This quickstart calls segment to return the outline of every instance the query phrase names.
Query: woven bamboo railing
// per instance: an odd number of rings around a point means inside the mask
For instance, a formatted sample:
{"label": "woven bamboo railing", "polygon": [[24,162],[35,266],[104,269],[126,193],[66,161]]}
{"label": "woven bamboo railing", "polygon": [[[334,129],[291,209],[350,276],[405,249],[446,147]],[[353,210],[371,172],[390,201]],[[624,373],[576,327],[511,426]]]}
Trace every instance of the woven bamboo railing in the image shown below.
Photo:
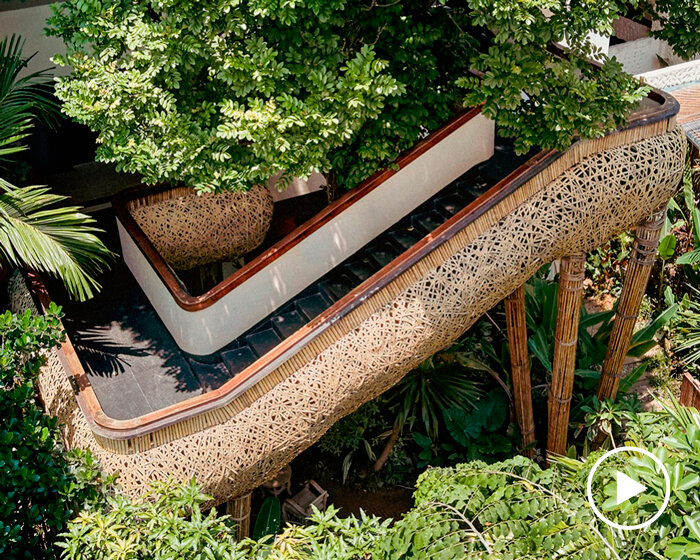
{"label": "woven bamboo railing", "polygon": [[533,445],[535,440],[534,435],[535,430],[533,412],[531,388],[530,370],[525,307],[524,289],[521,285],[504,300],[509,345],[512,376],[513,394],[516,418],[521,432],[523,451],[524,456],[532,457],[534,452]]}
{"label": "woven bamboo railing", "polygon": [[637,227],[632,252],[626,272],[608,347],[602,369],[597,395],[599,399],[614,398],[618,390],[620,379],[623,375],[623,366],[653,264],[655,260],[661,230],[665,216],[665,210],[651,215],[648,219]]}
{"label": "woven bamboo railing", "polygon": [[576,347],[578,339],[578,330],[585,275],[585,254],[579,253],[562,258],[557,301],[557,315],[555,337],[555,343],[551,383],[548,402],[549,408],[549,422],[547,452],[562,455],[566,453],[567,436],[576,360]]}
{"label": "woven bamboo railing", "polygon": [[[382,272],[387,282],[361,299],[352,310],[323,324],[318,334],[267,366],[270,370],[234,398],[217,406],[172,420],[146,432],[124,435],[99,428],[84,403],[91,390],[83,373],[76,377],[66,357],[72,355],[66,349],[51,352],[37,382],[46,409],[58,416],[67,448],[90,448],[106,472],[120,471],[120,484],[128,495],[139,495],[150,481],[170,477],[184,481],[195,477],[218,504],[244,494],[262,483],[315,441],[339,419],[388,389],[419,363],[455,340],[478,318],[520,286],[545,263],[564,256],[589,251],[641,221],[651,211],[664,208],[676,190],[685,164],[685,135],[668,121],[648,122],[593,141],[580,142],[554,160],[529,172],[518,185],[507,182],[492,192],[489,205],[479,202],[442,226],[424,246],[431,248],[417,258],[420,247],[408,252],[399,272],[390,265]],[[37,308],[22,278],[11,284],[10,297],[15,311]],[[69,379],[77,379],[80,390],[77,396]]]}

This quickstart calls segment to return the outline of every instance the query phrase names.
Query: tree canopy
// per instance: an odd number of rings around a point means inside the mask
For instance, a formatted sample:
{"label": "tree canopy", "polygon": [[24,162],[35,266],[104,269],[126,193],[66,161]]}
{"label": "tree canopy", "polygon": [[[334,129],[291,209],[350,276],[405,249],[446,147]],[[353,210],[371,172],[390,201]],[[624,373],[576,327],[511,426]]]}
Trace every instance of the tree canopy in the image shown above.
{"label": "tree canopy", "polygon": [[[162,181],[181,182],[202,191],[243,190],[282,171],[282,186],[294,176],[305,177],[316,171],[331,173],[337,184],[352,187],[442,123],[462,107],[483,103],[484,113],[495,120],[503,134],[513,137],[521,152],[533,147],[565,149],[575,137],[597,137],[619,125],[647,90],[623,71],[618,63],[596,51],[587,38],[591,32],[611,33],[613,21],[639,2],[574,0],[402,0],[382,3],[371,0],[298,0],[290,3],[265,0],[202,0],[197,2],[102,0],[70,0],[55,5],[48,32],[64,39],[68,54],[56,57],[56,62],[73,66],[73,74],[58,80],[57,93],[67,114],[98,132],[98,159],[116,163],[120,170],[140,173],[149,184]],[[683,31],[700,20],[694,3],[689,1],[656,3],[659,12],[666,5],[664,37],[685,56],[698,51],[698,39]],[[566,40],[563,56],[550,51],[549,46]],[[586,60],[595,55],[601,67],[591,66]]]}

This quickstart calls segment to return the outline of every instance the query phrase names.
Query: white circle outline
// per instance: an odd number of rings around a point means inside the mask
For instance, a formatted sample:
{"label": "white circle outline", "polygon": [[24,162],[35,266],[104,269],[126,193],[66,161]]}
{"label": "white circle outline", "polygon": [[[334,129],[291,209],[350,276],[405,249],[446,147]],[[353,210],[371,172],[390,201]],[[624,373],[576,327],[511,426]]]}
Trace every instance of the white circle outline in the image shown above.
{"label": "white circle outline", "polygon": [[[670,477],[666,468],[663,464],[660,459],[647,450],[642,448],[631,446],[623,446],[611,450],[602,455],[594,464],[589,473],[587,481],[587,499],[595,514],[605,523],[619,530],[634,530],[646,528],[659,518],[666,508],[670,500]],[[592,494],[592,486],[593,476],[596,470],[604,460],[613,455],[625,451],[633,451],[641,453],[649,457],[658,465],[664,476],[665,482],[665,497],[661,507],[657,513],[645,522],[634,525],[622,525],[614,522],[605,517],[598,509],[594,502]]]}

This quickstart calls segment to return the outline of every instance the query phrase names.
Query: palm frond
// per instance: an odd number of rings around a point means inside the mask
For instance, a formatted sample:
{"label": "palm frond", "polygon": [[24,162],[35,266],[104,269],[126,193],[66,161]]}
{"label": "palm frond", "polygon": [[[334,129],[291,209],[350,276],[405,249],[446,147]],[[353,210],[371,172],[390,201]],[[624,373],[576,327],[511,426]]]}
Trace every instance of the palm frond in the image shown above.
{"label": "palm frond", "polygon": [[48,69],[30,73],[20,78],[20,74],[34,56],[24,57],[22,53],[24,42],[18,35],[13,35],[0,40],[0,162],[9,161],[6,156],[25,150],[26,146],[21,145],[21,141],[27,137],[35,119],[40,118],[49,124],[53,123],[59,113],[59,106],[51,97],[51,76]]}
{"label": "palm frond", "polygon": [[74,206],[56,207],[57,203],[64,201],[67,197],[51,193],[47,187],[41,186],[16,187],[0,178],[0,253],[6,262],[15,266],[23,266],[55,276],[61,279],[72,296],[82,300],[89,299],[100,287],[94,277],[105,267],[112,254],[95,234],[101,231],[93,226],[94,220]]}

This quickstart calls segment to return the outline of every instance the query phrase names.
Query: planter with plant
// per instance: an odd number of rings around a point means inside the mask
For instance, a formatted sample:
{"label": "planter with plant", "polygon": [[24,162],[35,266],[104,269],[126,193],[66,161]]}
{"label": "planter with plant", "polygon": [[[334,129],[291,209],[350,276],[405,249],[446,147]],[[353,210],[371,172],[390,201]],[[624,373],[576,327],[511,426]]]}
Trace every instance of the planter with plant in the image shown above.
{"label": "planter with plant", "polygon": [[[328,262],[338,262],[337,247],[311,245],[320,265],[300,275],[302,251],[282,256],[292,244],[270,251],[291,261],[260,276],[264,260],[234,273],[201,297],[185,293],[171,266],[185,268],[213,261],[232,260],[262,241],[271,212],[262,186],[274,175],[281,189],[295,177],[305,178],[320,171],[329,179],[329,193],[356,186],[384,166],[403,167],[395,158],[466,107],[483,104],[483,110],[522,153],[533,147],[564,149],[577,137],[595,138],[620,125],[647,90],[621,71],[617,62],[603,58],[600,69],[587,61],[594,51],[587,39],[590,30],[607,31],[624,4],[613,1],[605,12],[550,3],[546,16],[538,5],[514,5],[509,2],[426,2],[411,0],[384,5],[312,0],[274,8],[257,2],[183,3],[165,6],[158,2],[126,3],[68,1],[55,6],[48,33],[62,37],[68,52],[55,60],[74,69],[70,75],[59,79],[55,89],[65,113],[98,132],[97,159],[116,163],[118,169],[142,174],[146,183],[167,183],[172,187],[119,202],[124,258],[178,343],[189,352],[205,355],[227,343],[328,270]],[[425,200],[426,190],[410,174],[393,193],[337,218],[342,243],[354,250]],[[472,148],[457,169],[448,167],[450,180],[489,155],[494,131],[476,118],[462,140]],[[425,170],[433,194],[443,186],[444,156],[437,154]],[[234,298],[228,293],[256,273],[266,285],[251,284]],[[219,308],[237,311],[236,327],[231,329],[231,317],[211,309],[222,299]],[[568,46],[565,52],[552,52],[550,45],[567,37]],[[203,332],[227,333],[215,340],[202,340]],[[355,221],[359,232],[349,231],[340,220]],[[207,318],[192,318],[188,312],[206,310]],[[180,197],[191,189],[207,197]],[[224,200],[216,203],[206,198],[213,193]],[[293,243],[308,233],[299,228]],[[373,189],[377,179],[361,184]]]}

